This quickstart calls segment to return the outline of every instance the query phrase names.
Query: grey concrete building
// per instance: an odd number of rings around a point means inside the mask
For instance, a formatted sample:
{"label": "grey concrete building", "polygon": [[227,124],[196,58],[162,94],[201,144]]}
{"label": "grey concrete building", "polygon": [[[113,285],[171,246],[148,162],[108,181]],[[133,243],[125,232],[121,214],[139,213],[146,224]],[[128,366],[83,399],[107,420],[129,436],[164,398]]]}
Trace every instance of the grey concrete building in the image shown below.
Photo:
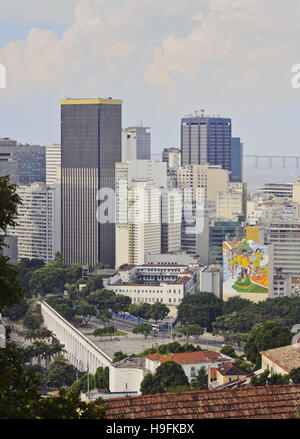
{"label": "grey concrete building", "polygon": [[[114,267],[115,263],[115,246],[114,199],[112,195],[115,184],[115,163],[121,161],[121,121],[122,101],[118,100],[98,98],[94,99],[69,99],[61,101],[61,167],[62,189],[62,250],[66,264],[80,263],[94,265],[99,261]],[[98,192],[100,189],[105,190],[107,194]],[[106,195],[110,192],[110,195],[106,201]],[[109,216],[104,218],[105,213]]]}
{"label": "grey concrete building", "polygon": [[18,146],[16,141],[8,138],[2,138],[0,141],[0,176],[10,175],[10,183],[15,184],[19,184],[19,177],[18,154]]}

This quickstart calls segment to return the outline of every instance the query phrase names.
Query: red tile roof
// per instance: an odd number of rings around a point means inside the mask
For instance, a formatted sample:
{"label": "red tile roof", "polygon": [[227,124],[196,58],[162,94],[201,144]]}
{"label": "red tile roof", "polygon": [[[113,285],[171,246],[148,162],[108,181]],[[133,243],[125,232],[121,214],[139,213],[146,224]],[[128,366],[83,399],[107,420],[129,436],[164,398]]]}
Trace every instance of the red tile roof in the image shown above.
{"label": "red tile roof", "polygon": [[127,419],[216,419],[220,418],[239,419],[282,419],[295,418],[296,411],[300,411],[300,384],[296,385],[285,385],[265,386],[203,391],[196,391],[150,395],[112,399],[104,401],[108,404],[107,415],[107,419],[117,419],[120,415]]}
{"label": "red tile roof", "polygon": [[179,364],[190,363],[220,361],[220,362],[228,359],[221,354],[217,352],[213,351],[198,351],[194,352],[190,352],[180,353],[173,354],[166,356],[156,353],[150,355],[145,357],[153,361],[157,361],[162,362],[169,361],[171,360]]}

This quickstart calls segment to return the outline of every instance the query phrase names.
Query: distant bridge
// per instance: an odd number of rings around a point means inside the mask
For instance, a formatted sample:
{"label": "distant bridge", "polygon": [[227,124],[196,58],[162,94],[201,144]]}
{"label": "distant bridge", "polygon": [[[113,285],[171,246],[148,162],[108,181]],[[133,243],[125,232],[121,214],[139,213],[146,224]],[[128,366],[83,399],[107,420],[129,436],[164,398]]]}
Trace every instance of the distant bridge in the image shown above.
{"label": "distant bridge", "polygon": [[[259,155],[251,154],[253,155],[245,154],[244,154],[243,158],[246,159],[252,159],[255,168],[259,168],[259,161],[261,164],[262,160],[267,160],[268,166],[268,168],[272,168],[273,162],[276,160],[280,160],[282,165],[281,168],[285,168],[289,166],[287,166],[287,161],[290,162],[294,162],[295,164],[294,168],[299,168],[300,160],[300,155]],[[155,158],[157,157],[161,157],[161,154],[154,153],[156,154],[151,154],[153,160],[157,159]]]}
{"label": "distant bridge", "polygon": [[299,168],[299,166],[300,156],[294,155],[295,156],[289,155],[290,156],[284,155],[248,155],[244,154],[244,159],[253,159],[254,163],[254,167],[257,168],[259,167],[259,161],[261,161],[261,159],[267,159],[268,161],[269,168],[272,168],[273,162],[275,160],[280,160],[282,165],[281,168],[286,168],[287,166],[287,161],[291,161],[295,163],[295,168]]}

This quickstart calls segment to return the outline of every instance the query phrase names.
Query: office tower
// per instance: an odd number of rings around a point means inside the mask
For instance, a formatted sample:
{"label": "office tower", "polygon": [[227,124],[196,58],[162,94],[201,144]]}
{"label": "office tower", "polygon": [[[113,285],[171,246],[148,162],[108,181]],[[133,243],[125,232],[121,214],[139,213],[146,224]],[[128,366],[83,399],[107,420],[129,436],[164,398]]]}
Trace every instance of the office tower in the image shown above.
{"label": "office tower", "polygon": [[121,121],[122,101],[118,100],[97,98],[95,99],[69,99],[61,101],[61,165],[62,187],[62,250],[66,264],[80,263],[94,266],[98,262],[115,266],[115,226],[114,211],[115,163],[121,161]]}
{"label": "office tower", "polygon": [[212,201],[216,202],[218,192],[226,187],[229,181],[229,171],[223,169],[219,166],[207,165],[188,165],[177,168],[177,180],[178,188],[182,190],[187,189],[192,189],[194,199],[195,199],[198,187],[204,189],[204,201]]}
{"label": "office tower", "polygon": [[122,129],[122,162],[130,161],[135,160],[151,160],[151,133],[149,127],[138,126],[140,127],[128,127]]}
{"label": "office tower", "polygon": [[230,181],[235,182],[242,182],[243,180],[243,142],[242,144],[240,138],[232,138],[231,141],[231,168]]}
{"label": "office tower", "polygon": [[230,183],[227,187],[217,193],[216,210],[217,218],[229,219],[233,221],[237,221],[239,217],[243,215],[243,206],[244,192],[243,183]]}
{"label": "office tower", "polygon": [[19,176],[18,153],[18,146],[16,141],[8,138],[2,138],[0,141],[0,176],[4,176],[9,175],[11,184],[19,184]]}
{"label": "office tower", "polygon": [[19,176],[19,181],[20,185],[28,185],[34,182],[46,182],[46,153],[45,146],[35,145],[26,145],[19,145],[18,150]]}
{"label": "office tower", "polygon": [[245,239],[245,230],[244,223],[240,221],[212,221],[209,227],[209,264],[223,264],[223,256],[222,251],[223,241],[239,241]]}
{"label": "office tower", "polygon": [[129,252],[128,248],[129,238],[128,218],[129,202],[129,191],[132,186],[135,179],[143,178],[152,180],[156,188],[167,188],[167,167],[165,163],[148,160],[137,160],[120,163],[116,163],[115,185],[116,203],[116,267],[118,267],[129,262]]}
{"label": "office tower", "polygon": [[168,172],[173,170],[177,170],[181,165],[181,153],[180,149],[172,147],[170,148],[165,148],[162,153],[162,161],[167,163],[167,166]]}
{"label": "office tower", "polygon": [[33,259],[42,259],[46,264],[54,259],[56,251],[60,251],[60,242],[61,238],[60,233],[60,204],[54,187],[48,186],[44,183],[37,182],[26,186],[19,186],[18,193],[22,200],[23,204],[18,207],[17,225],[14,229],[9,228],[10,235],[18,236],[18,259],[26,258]]}
{"label": "office tower", "polygon": [[161,238],[161,253],[172,253],[181,251],[181,234],[182,212],[182,201],[181,192],[175,189],[170,191],[165,189],[161,191],[161,209],[162,213]]}
{"label": "office tower", "polygon": [[206,117],[203,115],[200,116],[196,113],[195,115],[184,117],[181,121],[181,143],[182,165],[190,165],[204,164],[219,165],[224,169],[231,170],[231,119],[218,117]]}
{"label": "office tower", "polygon": [[61,145],[59,144],[52,144],[46,146],[46,184],[49,185],[61,180],[61,175],[60,177],[61,169]]}
{"label": "office tower", "polygon": [[134,179],[128,194],[130,207],[128,213],[128,264],[144,264],[145,253],[159,253],[161,249],[161,193],[160,189],[155,187],[153,180],[149,179]]}

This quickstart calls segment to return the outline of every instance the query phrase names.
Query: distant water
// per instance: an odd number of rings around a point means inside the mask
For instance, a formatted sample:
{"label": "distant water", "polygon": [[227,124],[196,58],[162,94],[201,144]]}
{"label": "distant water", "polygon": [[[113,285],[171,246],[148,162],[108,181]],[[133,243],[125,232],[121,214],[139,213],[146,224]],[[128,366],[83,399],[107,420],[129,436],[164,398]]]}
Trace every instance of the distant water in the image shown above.
{"label": "distant water", "polygon": [[244,166],[243,179],[247,184],[248,192],[255,192],[266,183],[286,183],[295,182],[299,178],[300,180],[300,162],[298,167],[295,159],[286,159],[285,164],[280,158],[272,159],[271,167],[268,159],[259,159],[256,167],[254,158],[244,158]]}

